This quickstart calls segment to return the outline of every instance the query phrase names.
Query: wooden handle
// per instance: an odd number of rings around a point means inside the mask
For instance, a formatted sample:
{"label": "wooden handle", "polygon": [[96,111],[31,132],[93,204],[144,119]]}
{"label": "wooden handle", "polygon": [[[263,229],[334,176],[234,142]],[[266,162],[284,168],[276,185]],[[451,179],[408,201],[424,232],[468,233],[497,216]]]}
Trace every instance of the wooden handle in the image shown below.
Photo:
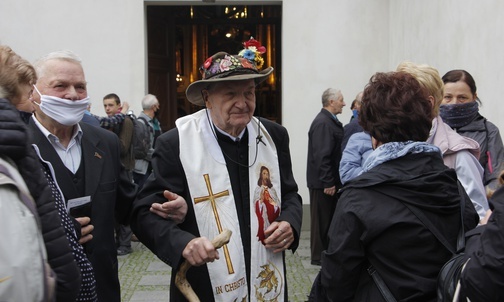
{"label": "wooden handle", "polygon": [[[176,275],[175,279],[175,283],[177,287],[180,291],[186,298],[190,302],[200,302],[198,297],[187,280],[186,277],[187,270],[192,266],[186,259],[180,267]],[[225,229],[211,241],[214,247],[217,249],[228,243],[230,239],[232,233],[229,229]]]}

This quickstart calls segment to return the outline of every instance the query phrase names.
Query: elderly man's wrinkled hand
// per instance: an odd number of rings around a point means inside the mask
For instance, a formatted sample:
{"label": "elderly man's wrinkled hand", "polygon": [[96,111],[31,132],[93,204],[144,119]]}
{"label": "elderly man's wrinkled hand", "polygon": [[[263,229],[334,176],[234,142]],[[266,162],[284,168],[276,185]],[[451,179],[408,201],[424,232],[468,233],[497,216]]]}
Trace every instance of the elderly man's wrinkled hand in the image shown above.
{"label": "elderly man's wrinkled hand", "polygon": [[184,198],[178,195],[167,190],[163,192],[164,197],[169,201],[162,203],[153,203],[151,206],[150,211],[156,214],[165,219],[170,219],[178,224],[183,222],[187,214],[188,209],[187,204]]}
{"label": "elderly man's wrinkled hand", "polygon": [[289,248],[294,241],[294,234],[291,226],[289,222],[285,221],[274,221],[265,231],[266,239],[264,242],[267,249],[272,249],[274,253],[282,252]]}
{"label": "elderly man's wrinkled hand", "polygon": [[186,246],[181,255],[193,266],[199,266],[209,262],[219,259],[219,253],[210,240],[205,237],[198,237],[191,240]]}

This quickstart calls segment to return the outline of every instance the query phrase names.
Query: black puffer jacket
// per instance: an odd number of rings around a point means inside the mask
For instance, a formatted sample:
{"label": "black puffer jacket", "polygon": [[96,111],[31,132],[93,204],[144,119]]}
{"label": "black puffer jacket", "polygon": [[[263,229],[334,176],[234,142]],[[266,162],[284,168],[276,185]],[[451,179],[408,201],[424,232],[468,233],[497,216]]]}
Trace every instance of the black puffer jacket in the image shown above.
{"label": "black puffer jacket", "polygon": [[81,281],[80,276],[80,271],[75,261],[67,238],[45,177],[42,170],[38,159],[33,149],[27,144],[29,132],[26,126],[21,119],[19,111],[6,99],[0,99],[0,153],[9,157],[14,160],[36,203],[39,216],[49,263],[51,267],[57,276],[57,301],[75,301],[79,293]]}
{"label": "black puffer jacket", "polygon": [[466,246],[466,253],[470,259],[466,266],[461,278],[462,290],[462,296],[465,296],[474,302],[493,301],[504,301],[504,215],[504,187],[500,187],[493,195],[490,201],[493,206],[493,212],[487,224],[476,229],[477,233],[473,236],[469,237]]}

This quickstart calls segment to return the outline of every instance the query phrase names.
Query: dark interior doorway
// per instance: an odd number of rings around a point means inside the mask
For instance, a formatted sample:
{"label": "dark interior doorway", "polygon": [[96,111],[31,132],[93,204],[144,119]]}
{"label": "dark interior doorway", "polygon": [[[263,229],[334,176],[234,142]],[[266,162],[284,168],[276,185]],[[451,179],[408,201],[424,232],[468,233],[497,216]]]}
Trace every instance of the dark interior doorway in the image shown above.
{"label": "dark interior doorway", "polygon": [[156,95],[161,105],[160,119],[164,131],[173,128],[178,117],[198,111],[202,107],[195,106],[187,101],[185,95],[185,90],[192,81],[201,79],[198,69],[207,58],[218,51],[225,51],[231,54],[236,54],[243,48],[242,43],[252,37],[259,41],[266,47],[267,51],[263,56],[265,62],[263,67],[272,66],[276,69],[270,78],[258,87],[256,95],[257,103],[255,114],[272,120],[281,124],[281,5],[199,5],[197,6],[147,6],[148,88],[150,93]]}

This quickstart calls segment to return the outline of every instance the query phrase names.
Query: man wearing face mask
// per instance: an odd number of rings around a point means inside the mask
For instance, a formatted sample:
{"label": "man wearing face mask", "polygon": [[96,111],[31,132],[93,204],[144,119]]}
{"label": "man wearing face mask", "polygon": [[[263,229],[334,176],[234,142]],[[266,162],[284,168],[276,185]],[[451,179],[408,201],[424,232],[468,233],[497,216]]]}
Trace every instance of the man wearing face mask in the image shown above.
{"label": "man wearing face mask", "polygon": [[84,247],[87,255],[93,266],[97,283],[98,301],[120,301],[120,294],[116,250],[114,240],[114,215],[126,223],[128,212],[137,191],[136,186],[129,181],[126,172],[120,162],[120,145],[114,133],[83,123],[78,123],[82,118],[89,102],[86,89],[86,82],[80,59],[68,50],[51,53],[37,61],[35,65],[39,78],[35,87],[34,99],[36,106],[35,115],[30,121],[31,143],[36,145],[36,149],[42,159],[52,164],[56,182],[63,195],[68,208],[73,206],[81,211],[69,211],[76,221],[77,232]]}
{"label": "man wearing face mask", "polygon": [[[39,76],[33,96],[36,109],[34,115],[29,124],[29,129],[32,133],[30,139],[41,159],[51,164],[54,171],[56,185],[62,193],[65,202],[75,220],[77,234],[94,269],[98,301],[117,302],[121,300],[116,249],[114,238],[114,217],[120,223],[129,224],[128,218],[131,205],[137,193],[137,186],[131,182],[124,167],[120,162],[120,141],[114,133],[85,123],[80,123],[89,102],[84,72],[79,58],[71,51],[57,51],[43,57],[33,64]],[[177,223],[182,222],[188,210],[184,200],[180,200],[167,191],[163,191],[163,196],[157,196],[163,203],[154,203],[149,210],[166,220],[170,214],[170,219]]]}
{"label": "man wearing face mask", "polygon": [[135,183],[141,188],[143,184],[148,177],[152,169],[151,163],[151,159],[154,149],[154,145],[157,138],[162,132],[158,118],[159,110],[159,102],[155,96],[151,94],[147,94],[142,100],[142,106],[143,110],[138,117],[138,121],[146,124],[149,128],[151,135],[150,141],[151,143],[151,147],[149,152],[145,158],[135,159],[135,167],[133,171],[133,178]]}
{"label": "man wearing face mask", "polygon": [[117,137],[114,133],[83,123],[79,124],[89,103],[84,73],[79,58],[69,51],[52,52],[37,61],[34,65],[39,76],[35,89],[34,98],[36,106],[35,114],[29,125],[32,135],[32,143],[36,145],[40,156],[43,160],[51,163],[54,170],[55,180],[64,197],[67,206],[70,210],[70,214],[76,221],[77,232],[83,234],[79,242],[83,245],[87,256],[93,265],[97,286],[98,301],[120,301],[120,294],[116,250],[114,240],[114,216],[127,223],[128,211],[137,191],[136,185],[132,184],[120,162],[120,145]]}

